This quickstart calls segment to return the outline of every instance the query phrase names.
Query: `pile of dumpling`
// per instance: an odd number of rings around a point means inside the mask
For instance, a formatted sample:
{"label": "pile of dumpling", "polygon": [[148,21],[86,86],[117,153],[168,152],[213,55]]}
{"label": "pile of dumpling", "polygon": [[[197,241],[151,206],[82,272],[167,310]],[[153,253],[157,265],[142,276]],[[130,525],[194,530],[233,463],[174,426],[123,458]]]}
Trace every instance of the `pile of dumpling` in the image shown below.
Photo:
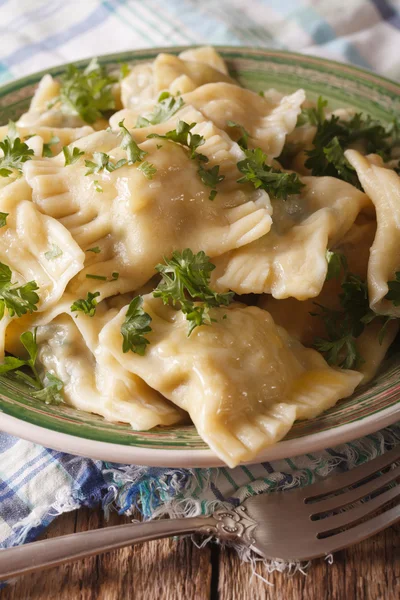
{"label": "pile of dumpling", "polygon": [[[227,122],[239,123],[248,133],[249,148],[260,148],[275,166],[289,137],[313,135],[312,126],[296,133],[296,123],[306,100],[302,89],[286,96],[270,90],[261,95],[239,86],[229,75],[223,59],[211,48],[199,48],[176,55],[160,54],[152,63],[138,64],[114,88],[118,112],[89,126],[77,115],[65,114],[52,100],[58,96],[61,85],[48,74],[41,80],[28,112],[16,122],[17,132],[35,154],[24,163],[22,176],[0,177],[0,211],[8,214],[6,225],[0,228],[0,261],[11,268],[14,281],[20,284],[35,280],[39,287],[38,311],[18,318],[5,313],[0,322],[2,353],[23,356],[20,333],[37,328],[38,367],[62,380],[64,401],[79,409],[101,415],[107,420],[129,423],[136,431],[192,421],[211,449],[230,467],[252,459],[263,449],[283,438],[296,420],[312,418],[354,392],[356,387],[374,376],[397,332],[397,320],[390,321],[382,343],[377,342],[378,324],[370,323],[356,342],[365,361],[355,370],[331,367],[313,347],[314,338],[321,335],[322,321],[311,316],[316,303],[334,306],[341,288],[335,280],[327,281],[327,249],[337,249],[345,255],[352,272],[368,280],[371,307],[381,314],[398,317],[400,309],[384,298],[400,264],[400,181],[396,172],[385,167],[377,157],[365,157],[356,150],[346,152],[366,193],[338,178],[307,176],[300,156],[296,157],[303,186],[300,193],[284,201],[271,199],[266,191],[249,183],[238,183],[237,163],[246,156],[237,141],[239,130]],[[157,284],[155,266],[184,248],[205,252],[215,266],[210,286],[219,292],[234,291],[235,302],[211,309],[212,324],[195,328],[189,337],[184,313],[151,294]],[[148,135],[163,135],[176,128],[178,120],[194,125],[191,132],[205,138],[200,153],[208,158],[207,169],[218,165],[222,179],[214,200],[197,174],[198,165],[180,144]],[[123,352],[121,329],[130,301],[140,293],[143,297],[143,309],[153,318],[145,354]],[[136,163],[88,174],[85,161],[102,152],[115,163],[127,157],[119,131],[121,121],[157,172],[147,179]],[[180,109],[165,122],[136,127],[138,119],[151,113],[164,91],[182,99]],[[71,304],[90,293],[99,292],[95,315],[71,311]],[[66,166],[64,146],[82,155]],[[43,156],[43,146],[53,140],[52,157]],[[0,140],[6,137],[8,128],[0,127]]]}

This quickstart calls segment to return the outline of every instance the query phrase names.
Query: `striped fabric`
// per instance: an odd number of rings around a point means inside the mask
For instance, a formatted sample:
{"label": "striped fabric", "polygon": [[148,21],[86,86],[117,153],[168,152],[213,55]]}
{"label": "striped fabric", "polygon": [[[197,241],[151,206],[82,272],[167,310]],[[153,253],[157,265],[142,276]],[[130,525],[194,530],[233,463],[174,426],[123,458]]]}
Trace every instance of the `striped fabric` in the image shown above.
{"label": "striped fabric", "polygon": [[[350,62],[400,80],[400,2],[387,0],[181,0],[34,0],[0,0],[0,82],[52,66],[95,55],[153,46],[208,44],[261,46],[294,50]],[[6,547],[33,540],[57,515],[84,505],[91,507],[101,501],[106,511],[114,504],[122,513],[138,507],[146,519],[166,513],[173,515],[207,513],[223,503],[236,505],[247,496],[262,491],[274,491],[307,484],[335,469],[348,469],[380,454],[387,448],[400,441],[400,426],[393,426],[374,435],[318,454],[235,469],[173,470],[109,464],[59,453],[0,433],[0,547]]]}

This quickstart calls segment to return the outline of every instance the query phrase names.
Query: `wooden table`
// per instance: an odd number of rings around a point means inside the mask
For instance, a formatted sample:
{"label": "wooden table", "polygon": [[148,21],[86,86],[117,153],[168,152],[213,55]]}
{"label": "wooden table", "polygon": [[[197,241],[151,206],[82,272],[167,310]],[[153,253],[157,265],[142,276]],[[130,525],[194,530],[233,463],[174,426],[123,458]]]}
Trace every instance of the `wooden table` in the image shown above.
{"label": "wooden table", "polygon": [[[265,574],[272,585],[268,585],[255,577],[251,579],[251,567],[241,563],[233,550],[221,550],[215,543],[201,550],[197,549],[190,539],[164,540],[142,544],[47,571],[39,574],[19,578],[15,584],[0,592],[0,600],[249,600],[400,600],[400,524],[352,548],[336,554],[333,565],[328,565],[323,559],[315,561],[306,576],[299,573],[292,576],[285,574],[275,573],[268,576],[260,566],[256,572]],[[49,538],[73,532],[117,524],[128,520],[114,513],[106,524],[101,510],[93,511],[83,509],[62,516],[53,523],[46,534]]]}

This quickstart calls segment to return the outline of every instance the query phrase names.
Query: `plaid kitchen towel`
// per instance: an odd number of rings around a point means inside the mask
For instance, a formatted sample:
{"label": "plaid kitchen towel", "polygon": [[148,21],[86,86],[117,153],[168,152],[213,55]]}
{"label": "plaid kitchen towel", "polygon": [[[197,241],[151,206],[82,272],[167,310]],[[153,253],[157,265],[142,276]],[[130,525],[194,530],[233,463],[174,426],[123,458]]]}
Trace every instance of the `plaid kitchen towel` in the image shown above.
{"label": "plaid kitchen towel", "polygon": [[[400,3],[388,0],[251,0],[168,0],[78,0],[0,0],[0,83],[58,64],[91,56],[143,47],[198,44],[245,45],[288,49],[350,62],[400,80]],[[107,512],[114,506],[122,512],[129,512],[136,506],[146,519],[164,514],[181,515],[205,514],[224,503],[236,505],[248,495],[262,491],[275,491],[308,484],[336,469],[349,469],[374,457],[400,441],[400,425],[396,425],[364,438],[314,455],[233,469],[169,469],[109,464],[64,454],[0,433],[0,547],[7,547],[32,540],[59,514],[83,506],[93,506],[101,502]]]}

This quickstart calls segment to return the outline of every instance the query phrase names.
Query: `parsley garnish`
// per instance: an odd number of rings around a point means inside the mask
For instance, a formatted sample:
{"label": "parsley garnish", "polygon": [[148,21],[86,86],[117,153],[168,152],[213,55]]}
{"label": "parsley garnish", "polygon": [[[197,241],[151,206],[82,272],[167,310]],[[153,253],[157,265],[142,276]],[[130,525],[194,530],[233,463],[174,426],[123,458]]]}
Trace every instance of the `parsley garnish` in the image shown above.
{"label": "parsley garnish", "polygon": [[178,305],[181,311],[185,314],[189,324],[188,336],[196,327],[204,324],[209,325],[212,321],[208,312],[211,307],[225,306],[229,305],[233,297],[233,292],[223,293],[218,293],[209,288],[210,274],[216,267],[210,261],[209,257],[202,251],[195,254],[188,248],[180,252],[174,251],[171,259],[164,259],[166,264],[157,264],[156,269],[162,276],[162,280],[154,291],[152,296],[161,298],[164,304],[171,302],[174,306]]}
{"label": "parsley garnish", "polygon": [[138,168],[143,174],[147,179],[152,180],[157,170],[152,163],[147,162],[149,161],[145,161],[138,165]]}
{"label": "parsley garnish", "polygon": [[119,75],[120,80],[126,77],[130,74],[131,70],[130,66],[126,63],[122,63],[120,66],[120,70]]}
{"label": "parsley garnish", "polygon": [[395,273],[395,280],[389,281],[387,283],[389,290],[385,297],[385,299],[392,301],[395,307],[400,306],[400,273],[399,271]]}
{"label": "parsley garnish", "polygon": [[32,396],[43,401],[47,404],[53,404],[57,405],[63,402],[63,397],[61,393],[64,385],[62,381],[50,372],[47,372],[44,377],[43,384],[43,389],[33,392]]}
{"label": "parsley garnish", "polygon": [[184,104],[184,100],[180,97],[176,98],[172,96],[166,91],[159,96],[157,105],[155,106],[154,111],[145,117],[139,116],[136,125],[137,128],[145,127],[162,123],[170,119],[177,111],[181,109]]}
{"label": "parsley garnish", "polygon": [[47,260],[52,260],[56,258],[57,258],[63,254],[63,252],[57,245],[53,244],[51,246],[51,250],[47,251],[44,255]]}
{"label": "parsley garnish", "polygon": [[150,134],[146,137],[153,138],[166,139],[182,145],[190,149],[190,158],[196,158],[206,162],[208,161],[207,157],[196,153],[197,148],[205,143],[204,137],[198,134],[194,134],[190,131],[196,126],[196,123],[189,124],[183,121],[179,120],[176,129],[169,131],[164,135],[157,134],[157,133]]}
{"label": "parsley garnish", "polygon": [[86,278],[91,279],[105,281],[107,281],[107,277],[93,274],[86,274]]}
{"label": "parsley garnish", "polygon": [[43,144],[43,147],[42,156],[51,158],[53,155],[52,151],[51,146],[58,144],[61,140],[56,136],[52,136],[49,142]]}
{"label": "parsley garnish", "polygon": [[19,176],[22,172],[22,167],[25,162],[33,157],[34,151],[28,147],[26,143],[22,142],[18,134],[14,123],[10,121],[8,127],[8,134],[0,144],[3,155],[0,159],[0,176],[4,177],[8,177],[16,172]]}
{"label": "parsley garnish", "polygon": [[97,301],[96,298],[100,296],[100,292],[93,293],[88,291],[86,299],[78,299],[72,304],[70,308],[71,312],[79,311],[82,312],[90,317],[94,316],[96,312]]}
{"label": "parsley garnish", "polygon": [[247,149],[248,147],[248,141],[249,137],[251,137],[248,131],[241,125],[231,120],[228,120],[227,123],[228,126],[234,128],[232,127],[236,127],[240,130],[241,134],[241,137],[237,140],[237,144],[243,149]]}
{"label": "parsley garnish", "polygon": [[93,59],[86,68],[82,71],[73,65],[69,66],[65,74],[61,78],[61,84],[60,95],[49,104],[49,108],[61,102],[61,110],[68,114],[77,115],[81,117],[84,121],[90,124],[94,123],[105,112],[115,108],[115,101],[112,92],[112,85],[115,83],[116,79],[107,74],[105,68],[98,63],[97,59]]}
{"label": "parsley garnish", "polygon": [[0,228],[1,228],[7,225],[6,224],[7,216],[9,216],[9,213],[0,212]]}
{"label": "parsley garnish", "polygon": [[245,175],[236,181],[243,183],[251,182],[256,189],[260,188],[264,189],[267,193],[276,198],[285,200],[290,194],[298,194],[304,186],[296,173],[288,173],[277,170],[266,164],[267,157],[260,148],[250,150],[244,150],[246,158],[237,163],[237,169]]}
{"label": "parsley garnish", "polygon": [[354,169],[344,156],[344,151],[358,140],[365,144],[367,153],[379,153],[386,161],[390,156],[390,150],[396,143],[395,138],[390,143],[390,139],[396,137],[397,121],[387,128],[369,116],[365,116],[361,113],[357,113],[349,121],[345,121],[334,115],[329,119],[321,121],[318,116],[317,130],[313,142],[314,148],[306,152],[308,157],[304,165],[310,169],[315,176],[333,176],[348,182],[361,189],[360,183]]}
{"label": "parsley garnish", "polygon": [[[80,157],[84,155],[84,152],[79,149],[80,148],[74,147],[71,153],[71,149],[67,146],[64,146],[62,150],[65,158],[65,166],[68,166],[73,164],[78,161]],[[85,163],[87,162],[86,160]]]}
{"label": "parsley garnish", "polygon": [[124,321],[121,326],[121,332],[123,339],[123,344],[122,348],[124,353],[131,351],[142,356],[145,355],[146,347],[150,342],[144,335],[152,331],[150,324],[152,320],[151,316],[143,310],[143,296],[136,296],[130,303]]}
{"label": "parsley garnish", "polygon": [[[56,377],[50,373],[46,373],[42,383],[36,368],[36,362],[38,351],[36,336],[36,327],[33,333],[30,331],[24,332],[20,337],[20,341],[28,353],[30,359],[23,359],[12,356],[6,356],[2,364],[0,364],[0,375],[13,376],[15,379],[23,381],[36,390],[30,394],[34,397],[44,401],[48,404],[52,403],[57,404],[64,400],[60,393],[63,387],[63,383]],[[21,370],[21,367],[27,367],[32,371],[33,376]]]}
{"label": "parsley garnish", "polygon": [[85,165],[88,169],[85,174],[86,176],[91,174],[98,173],[103,169],[109,172],[112,172],[128,163],[127,160],[123,158],[114,164],[110,159],[109,155],[103,152],[93,152],[93,161],[85,160]]}
{"label": "parsley garnish", "polygon": [[210,169],[205,169],[200,163],[198,170],[198,172],[202,182],[207,186],[213,188],[210,193],[209,198],[210,200],[214,200],[217,194],[217,190],[215,188],[217,184],[224,180],[225,176],[219,174],[219,165],[216,165]]}
{"label": "parsley garnish", "polygon": [[347,274],[347,260],[345,254],[339,253],[333,251],[327,250],[326,253],[326,258],[328,266],[326,278],[326,281],[339,278],[342,270]]}
{"label": "parsley garnish", "polygon": [[101,248],[99,246],[95,246],[97,247],[90,248],[85,251],[88,252],[92,252],[96,254],[100,253],[101,252]]}
{"label": "parsley garnish", "polygon": [[122,134],[121,148],[122,148],[126,151],[128,159],[128,164],[131,165],[138,161],[142,161],[147,154],[147,152],[141,150],[135,141],[130,133],[124,125],[124,120],[119,122],[119,126]]}
{"label": "parsley garnish", "polygon": [[95,191],[99,193],[101,193],[103,192],[103,188],[102,187],[99,183],[98,180],[94,180],[93,182]]}
{"label": "parsley garnish", "polygon": [[39,297],[35,290],[39,289],[37,284],[34,280],[21,286],[15,287],[16,284],[11,283],[12,272],[8,266],[0,262],[0,320],[4,315],[6,307],[10,317],[16,315],[20,317],[28,312],[32,313],[38,309],[36,305],[39,301]]}
{"label": "parsley garnish", "polygon": [[316,107],[302,109],[301,113],[298,118],[296,126],[298,127],[303,125],[308,124],[316,126],[320,125],[325,119],[325,109],[328,105],[328,101],[319,96],[317,102]]}

